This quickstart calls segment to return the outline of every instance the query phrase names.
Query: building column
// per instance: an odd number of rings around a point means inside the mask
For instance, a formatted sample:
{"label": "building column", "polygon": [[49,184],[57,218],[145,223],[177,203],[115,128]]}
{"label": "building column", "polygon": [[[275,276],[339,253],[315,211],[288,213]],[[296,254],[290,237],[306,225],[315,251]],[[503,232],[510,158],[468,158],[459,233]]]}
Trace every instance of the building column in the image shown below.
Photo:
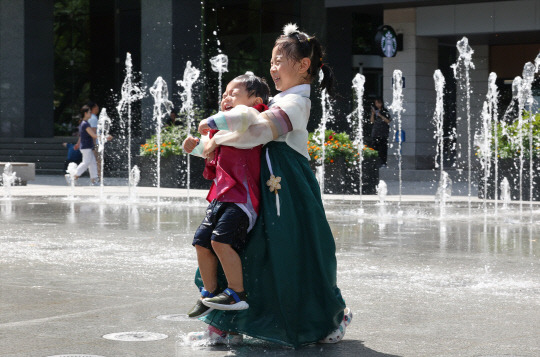
{"label": "building column", "polygon": [[[416,8],[408,8],[404,9],[384,10],[384,24],[392,26],[398,34],[403,34],[403,51],[399,51],[394,58],[383,58],[383,95],[386,105],[391,105],[393,92],[392,83],[394,69],[401,69],[405,85],[403,89],[403,101],[404,111],[401,115],[401,127],[405,134],[405,140],[402,144],[402,169],[430,169],[434,168],[435,146],[434,132],[435,127],[432,121],[435,105],[436,92],[434,88],[433,73],[437,69],[438,57],[438,42],[436,38],[416,36]],[[398,127],[397,119],[394,115],[389,141],[389,166],[397,169],[398,151],[398,143],[395,139],[395,134]]]}
{"label": "building column", "polygon": [[24,95],[25,85],[24,77],[25,73],[24,58],[25,54],[24,37],[24,2],[17,0],[4,0],[0,2],[0,43],[1,47],[0,54],[0,137],[24,137],[24,120],[25,110],[24,103],[25,99]]}
{"label": "building column", "polygon": [[[173,13],[173,0],[141,0],[141,70],[146,79],[148,89],[153,85],[159,75],[167,82],[169,93],[169,100],[171,100],[172,91],[175,85],[172,78],[173,54],[172,37],[173,33],[172,29]],[[142,100],[141,117],[141,126],[143,137],[148,137],[155,132],[155,123],[152,117],[154,100],[152,96],[148,95]]]}
{"label": "building column", "polygon": [[[336,79],[336,89],[337,95],[335,99],[334,110],[335,121],[333,127],[337,130],[342,131],[350,129],[346,117],[352,110],[352,81],[354,77],[352,62],[352,15],[350,9],[346,8],[327,8],[327,28],[333,30],[327,32],[326,51],[328,58],[324,60],[332,69]],[[314,90],[311,97],[313,103],[316,97]],[[320,119],[316,115],[314,118]],[[317,125],[319,120],[316,120]]]}
{"label": "building column", "polygon": [[[181,88],[177,86],[176,81],[182,79],[187,61],[191,61],[193,66],[200,69],[201,61],[201,2],[180,2],[172,0],[141,0],[141,63],[142,73],[147,76],[147,83],[150,88],[159,75],[167,82],[169,97],[176,107],[180,106],[178,93]],[[150,95],[142,100],[142,133],[146,138],[155,131],[155,124],[152,118],[152,111],[154,100]]]}
{"label": "building column", "polygon": [[24,137],[54,137],[54,131],[54,31],[54,0],[25,0],[24,43],[24,88],[24,104],[25,108],[24,119]]}

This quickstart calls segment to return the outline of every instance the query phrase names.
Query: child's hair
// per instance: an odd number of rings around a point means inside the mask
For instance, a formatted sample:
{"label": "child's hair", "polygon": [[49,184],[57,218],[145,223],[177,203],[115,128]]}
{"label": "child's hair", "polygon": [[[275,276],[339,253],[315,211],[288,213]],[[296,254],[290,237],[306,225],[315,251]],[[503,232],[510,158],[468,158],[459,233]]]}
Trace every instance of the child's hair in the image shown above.
{"label": "child's hair", "polygon": [[295,24],[287,24],[284,28],[284,34],[279,36],[276,40],[274,46],[283,52],[287,58],[295,61],[299,61],[303,58],[309,58],[311,61],[311,65],[307,72],[312,82],[319,79],[319,69],[323,71],[323,76],[320,86],[327,91],[330,96],[334,96],[335,78],[333,72],[330,67],[323,62],[323,58],[325,54],[323,49],[318,39],[314,36],[310,36],[304,32],[300,32]]}
{"label": "child's hair", "polygon": [[246,74],[238,76],[232,80],[243,83],[248,93],[249,97],[254,95],[262,98],[264,104],[268,104],[270,93],[270,89],[265,79],[257,76],[250,72],[246,72]]}
{"label": "child's hair", "polygon": [[97,104],[97,103],[93,101],[89,100],[86,104],[89,108],[91,110],[98,105]]}
{"label": "child's hair", "polygon": [[85,114],[86,113],[92,109],[87,105],[83,105],[80,110],[80,113],[79,114],[81,119],[84,118]]}

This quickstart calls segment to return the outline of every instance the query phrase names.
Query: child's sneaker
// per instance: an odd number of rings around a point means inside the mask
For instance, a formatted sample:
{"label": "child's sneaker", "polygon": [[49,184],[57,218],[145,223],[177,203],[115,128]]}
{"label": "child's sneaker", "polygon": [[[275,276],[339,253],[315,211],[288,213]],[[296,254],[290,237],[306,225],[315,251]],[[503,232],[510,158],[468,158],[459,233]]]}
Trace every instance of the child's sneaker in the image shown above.
{"label": "child's sneaker", "polygon": [[340,342],[343,338],[345,334],[347,326],[349,325],[352,320],[352,312],[349,307],[344,310],[343,319],[337,329],[332,332],[327,336],[323,339],[318,341],[320,343],[326,343],[328,344]]}
{"label": "child's sneaker", "polygon": [[216,293],[217,295],[217,290],[212,293],[208,292],[205,288],[201,288],[201,299],[198,299],[194,307],[187,314],[189,318],[197,318],[205,316],[213,310],[214,309],[207,306],[206,306],[202,303],[202,299],[207,298],[211,298],[215,296]]}
{"label": "child's sneaker", "polygon": [[225,344],[226,345],[237,345],[243,343],[243,335],[237,334],[231,334],[220,330],[210,325],[209,325],[206,331],[198,332],[191,332],[187,334],[187,338],[190,343],[197,343],[211,345]]}
{"label": "child's sneaker", "polygon": [[220,294],[215,297],[211,298],[206,298],[202,300],[202,303],[208,307],[220,310],[244,310],[249,308],[247,301],[247,296],[246,292],[238,292],[238,293],[231,289],[227,288]]}
{"label": "child's sneaker", "polygon": [[187,316],[190,318],[199,318],[205,316],[210,313],[213,309],[203,304],[201,299],[198,299],[194,307],[188,312]]}

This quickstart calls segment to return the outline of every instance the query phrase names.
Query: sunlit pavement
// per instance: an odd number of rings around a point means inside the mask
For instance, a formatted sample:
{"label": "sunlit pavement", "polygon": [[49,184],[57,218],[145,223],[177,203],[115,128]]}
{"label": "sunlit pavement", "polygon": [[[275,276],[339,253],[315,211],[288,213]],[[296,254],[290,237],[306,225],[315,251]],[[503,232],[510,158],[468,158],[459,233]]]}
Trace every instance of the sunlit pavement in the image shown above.
{"label": "sunlit pavement", "polygon": [[[205,324],[184,317],[198,296],[192,278],[196,265],[195,253],[191,243],[193,233],[203,217],[206,191],[190,190],[189,205],[186,190],[137,187],[138,200],[129,202],[124,180],[110,179],[103,188],[80,185],[72,193],[61,177],[40,177],[28,186],[12,188],[13,197],[9,200],[0,198],[0,356],[44,356],[77,354],[109,356],[246,356],[254,355],[394,356],[540,356],[540,246],[539,205],[512,205],[507,209],[489,206],[485,214],[480,200],[472,198],[470,211],[467,196],[454,197],[444,211],[437,207],[427,188],[403,187],[416,195],[403,195],[401,205],[395,194],[391,194],[388,205],[378,205],[376,196],[353,197],[327,196],[326,211],[336,239],[339,286],[354,316],[344,341],[336,345],[313,345],[296,351],[247,337],[243,346],[197,347],[184,344],[185,333],[203,329]],[[108,341],[103,335],[122,332],[147,332],[166,335],[164,339],[147,342]]]}

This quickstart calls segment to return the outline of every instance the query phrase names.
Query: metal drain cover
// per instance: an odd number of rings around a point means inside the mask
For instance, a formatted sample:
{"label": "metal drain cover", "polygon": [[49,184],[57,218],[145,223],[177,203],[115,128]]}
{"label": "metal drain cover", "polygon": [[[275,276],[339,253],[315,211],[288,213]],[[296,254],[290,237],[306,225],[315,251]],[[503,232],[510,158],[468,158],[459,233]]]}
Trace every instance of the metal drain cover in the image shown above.
{"label": "metal drain cover", "polygon": [[168,336],[164,334],[149,332],[142,332],[135,331],[137,332],[124,332],[107,334],[102,337],[110,340],[120,341],[133,342],[140,342],[153,341],[160,340],[168,338]]}
{"label": "metal drain cover", "polygon": [[172,314],[170,315],[160,315],[156,317],[157,319],[169,321],[194,321],[197,319],[192,319],[186,316],[188,315],[184,314]]}

